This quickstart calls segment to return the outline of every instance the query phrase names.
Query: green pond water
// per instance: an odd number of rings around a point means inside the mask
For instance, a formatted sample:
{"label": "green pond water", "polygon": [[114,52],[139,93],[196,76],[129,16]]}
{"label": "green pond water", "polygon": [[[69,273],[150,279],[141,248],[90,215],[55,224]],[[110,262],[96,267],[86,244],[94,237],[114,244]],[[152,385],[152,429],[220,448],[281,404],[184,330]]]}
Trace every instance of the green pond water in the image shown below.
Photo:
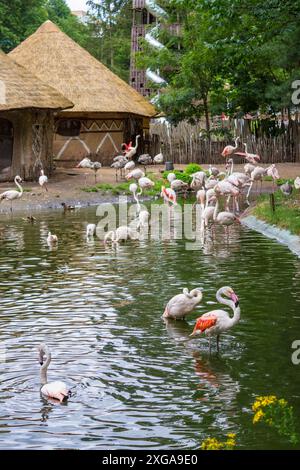
{"label": "green pond water", "polygon": [[[292,447],[287,440],[263,424],[253,426],[251,406],[257,395],[274,394],[287,399],[294,408],[300,432],[300,367],[291,363],[291,343],[300,337],[300,260],[285,247],[241,226],[234,227],[226,241],[223,228],[218,226],[214,242],[208,235],[203,246],[194,251],[186,251],[184,240],[131,242],[115,248],[105,248],[101,241],[87,242],[85,236],[85,224],[97,221],[95,207],[64,215],[58,211],[39,213],[33,225],[16,216],[1,219],[0,224],[6,228],[0,236],[0,449],[197,449],[205,438],[211,436],[222,440],[228,432],[236,433],[239,449],[279,449]],[[218,355],[214,347],[210,357],[206,338],[185,342],[192,329],[197,316],[216,307],[215,292],[223,285],[231,285],[240,297],[241,321],[221,338],[221,351]],[[52,350],[52,361],[48,373],[48,380],[65,380],[72,389],[73,395],[67,404],[52,403],[40,395],[39,368],[36,347],[45,340]],[[184,288],[203,287],[204,300],[186,321],[164,323],[161,316],[168,300]],[[59,236],[58,250],[50,250],[45,241],[49,229]]]}

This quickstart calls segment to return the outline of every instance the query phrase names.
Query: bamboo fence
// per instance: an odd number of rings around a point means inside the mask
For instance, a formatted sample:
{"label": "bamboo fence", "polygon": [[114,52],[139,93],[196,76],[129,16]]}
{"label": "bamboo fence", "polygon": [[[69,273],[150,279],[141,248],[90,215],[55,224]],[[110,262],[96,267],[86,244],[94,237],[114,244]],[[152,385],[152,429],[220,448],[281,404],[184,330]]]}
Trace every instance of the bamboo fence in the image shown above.
{"label": "bamboo fence", "polygon": [[[157,121],[153,121],[150,128],[151,148],[151,154],[154,155],[162,151],[165,157],[165,161],[171,161],[178,164],[199,163],[212,163],[217,164],[223,161],[221,154],[223,148],[227,145],[233,145],[233,140],[222,136],[217,137],[217,134],[211,134],[211,138],[209,141],[201,124],[191,125],[186,122],[182,122],[176,127],[171,125],[166,122]],[[248,152],[260,155],[262,163],[271,163],[300,162],[300,122],[298,119],[285,122],[278,122],[265,120],[261,121],[246,120],[242,119],[233,121],[227,125],[228,131],[231,131],[232,136],[241,136],[240,142],[239,151],[245,151],[242,142],[248,143]]]}

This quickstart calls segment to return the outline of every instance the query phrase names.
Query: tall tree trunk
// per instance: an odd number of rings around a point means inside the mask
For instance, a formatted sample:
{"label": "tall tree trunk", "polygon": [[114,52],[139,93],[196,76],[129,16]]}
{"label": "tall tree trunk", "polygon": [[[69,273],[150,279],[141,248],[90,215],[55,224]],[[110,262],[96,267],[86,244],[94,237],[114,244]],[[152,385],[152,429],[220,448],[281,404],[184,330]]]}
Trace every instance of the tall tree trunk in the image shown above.
{"label": "tall tree trunk", "polygon": [[207,134],[210,141],[210,120],[209,111],[208,100],[208,96],[206,95],[204,95],[203,99],[204,113],[205,111],[206,128]]}

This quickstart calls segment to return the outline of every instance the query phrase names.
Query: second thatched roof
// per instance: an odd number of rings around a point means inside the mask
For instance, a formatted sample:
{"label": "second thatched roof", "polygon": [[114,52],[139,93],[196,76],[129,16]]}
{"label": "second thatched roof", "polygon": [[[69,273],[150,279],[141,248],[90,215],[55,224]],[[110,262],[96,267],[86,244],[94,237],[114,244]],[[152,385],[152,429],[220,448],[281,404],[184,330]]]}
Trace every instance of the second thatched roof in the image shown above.
{"label": "second thatched roof", "polygon": [[75,104],[72,113],[128,113],[152,118],[156,113],[155,108],[140,94],[129,85],[117,76],[64,33],[54,24],[50,21],[46,21],[39,29],[9,54],[11,58],[28,69],[32,73],[49,85],[55,88]]}
{"label": "second thatched roof", "polygon": [[59,110],[72,107],[73,103],[63,96],[55,89],[49,86],[30,73],[27,69],[17,64],[4,53],[0,49],[0,111],[4,111],[31,108]]}

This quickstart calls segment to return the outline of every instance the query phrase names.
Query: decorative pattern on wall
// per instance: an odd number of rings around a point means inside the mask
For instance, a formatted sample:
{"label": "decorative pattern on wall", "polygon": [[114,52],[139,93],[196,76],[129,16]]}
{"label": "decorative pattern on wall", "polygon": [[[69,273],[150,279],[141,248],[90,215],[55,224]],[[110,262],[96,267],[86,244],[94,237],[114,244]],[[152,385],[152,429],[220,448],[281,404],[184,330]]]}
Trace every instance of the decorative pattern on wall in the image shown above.
{"label": "decorative pattern on wall", "polygon": [[98,160],[105,165],[111,164],[112,158],[117,154],[121,153],[121,145],[123,141],[123,137],[124,121],[113,119],[89,119],[87,120],[81,120],[81,127],[79,136],[63,136],[56,133],[54,141],[54,153],[57,160],[61,160],[62,163],[69,167],[72,162],[76,162],[88,155],[96,155]]}

